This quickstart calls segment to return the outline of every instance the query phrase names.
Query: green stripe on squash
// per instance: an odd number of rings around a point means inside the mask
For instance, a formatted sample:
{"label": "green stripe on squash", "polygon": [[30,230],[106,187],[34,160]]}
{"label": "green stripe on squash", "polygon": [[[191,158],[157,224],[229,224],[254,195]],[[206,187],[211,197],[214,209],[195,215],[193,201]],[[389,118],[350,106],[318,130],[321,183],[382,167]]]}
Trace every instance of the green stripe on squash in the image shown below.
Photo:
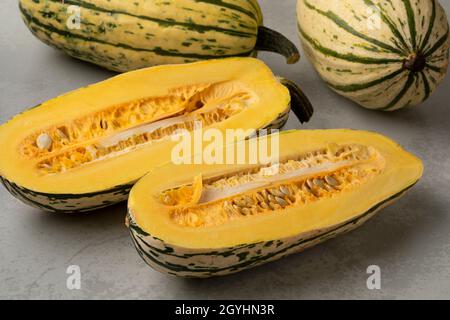
{"label": "green stripe on squash", "polygon": [[403,51],[390,45],[371,37],[360,32],[356,30],[352,27],[344,20],[333,12],[329,11],[324,11],[319,9],[314,6],[308,1],[304,0],[307,7],[328,18],[332,21],[339,27],[343,29],[349,33],[357,37],[367,41],[375,45],[392,53],[403,54]]}

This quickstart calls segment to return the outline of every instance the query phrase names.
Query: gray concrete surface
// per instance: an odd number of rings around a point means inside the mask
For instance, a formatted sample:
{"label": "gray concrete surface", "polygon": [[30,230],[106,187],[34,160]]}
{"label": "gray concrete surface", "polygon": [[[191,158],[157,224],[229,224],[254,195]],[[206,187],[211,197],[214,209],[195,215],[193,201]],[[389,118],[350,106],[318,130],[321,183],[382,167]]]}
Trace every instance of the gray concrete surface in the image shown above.
{"label": "gray concrete surface", "polygon": [[[426,167],[425,177],[409,194],[360,229],[302,253],[259,268],[228,277],[205,280],[185,280],[164,276],[147,267],[135,251],[124,225],[125,205],[120,205],[88,215],[72,216],[45,214],[21,204],[4,190],[0,189],[0,298],[13,299],[111,298],[168,299],[224,298],[229,299],[336,299],[359,298],[370,299],[389,298],[450,298],[450,95],[450,77],[432,98],[419,108],[388,114],[367,111],[340,97],[328,89],[305,60],[295,66],[287,66],[279,56],[262,54],[262,58],[279,74],[297,81],[312,100],[316,108],[315,118],[305,128],[328,128],[345,127],[378,131],[392,137],[424,160]],[[16,0],[0,1],[0,119],[2,123],[20,111],[67,91],[99,81],[113,75],[107,71],[67,57],[35,40],[19,19]],[[297,42],[294,0],[269,1],[262,2],[267,26],[274,27]],[[371,264],[380,265],[382,274],[382,290],[371,291],[366,288],[366,268]],[[79,265],[82,273],[82,289],[71,291],[66,288],[66,268],[70,265]],[[293,116],[287,128],[301,128]],[[450,12],[450,1],[442,1],[446,8]]]}

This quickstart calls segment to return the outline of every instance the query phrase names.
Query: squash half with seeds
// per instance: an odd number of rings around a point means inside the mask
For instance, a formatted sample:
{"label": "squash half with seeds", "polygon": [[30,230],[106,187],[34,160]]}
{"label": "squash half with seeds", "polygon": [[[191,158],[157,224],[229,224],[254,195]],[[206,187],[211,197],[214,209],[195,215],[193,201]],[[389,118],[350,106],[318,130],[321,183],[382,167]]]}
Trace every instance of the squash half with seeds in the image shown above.
{"label": "squash half with seeds", "polygon": [[197,125],[204,130],[213,128],[223,132],[227,129],[246,129],[281,128],[287,120],[291,104],[301,121],[308,121],[312,113],[312,108],[307,99],[292,82],[275,77],[269,68],[261,61],[253,58],[231,58],[181,65],[161,66],[123,74],[108,80],[64,95],[44,103],[19,115],[0,127],[0,176],[5,186],[14,196],[31,205],[49,211],[79,212],[100,208],[125,200],[133,183],[156,166],[171,160],[171,150],[179,143],[171,137],[181,130],[192,132],[197,131]]}
{"label": "squash half with seeds", "polygon": [[[404,150],[395,142],[379,134],[361,131],[345,130],[282,131],[277,140],[271,136],[243,142],[227,147],[227,154],[232,149],[234,154],[246,154],[246,161],[234,165],[226,164],[202,165],[189,164],[181,165],[168,164],[156,169],[140,180],[132,189],[129,197],[127,222],[135,245],[142,258],[153,268],[167,274],[185,277],[206,277],[227,275],[266,263],[305,249],[362,225],[380,209],[398,199],[421,178],[423,170],[422,161]],[[260,148],[272,151],[265,162],[255,162],[252,156]]]}
{"label": "squash half with seeds", "polygon": [[34,35],[44,43],[61,50],[76,58],[93,63],[112,70],[122,72],[163,64],[175,64],[192,62],[200,60],[222,58],[237,56],[254,56],[257,51],[270,51],[284,55],[289,63],[295,63],[299,58],[299,52],[293,43],[277,32],[262,26],[262,14],[257,0],[136,0],[130,1],[116,0],[20,0],[19,4],[21,15],[27,26]]}

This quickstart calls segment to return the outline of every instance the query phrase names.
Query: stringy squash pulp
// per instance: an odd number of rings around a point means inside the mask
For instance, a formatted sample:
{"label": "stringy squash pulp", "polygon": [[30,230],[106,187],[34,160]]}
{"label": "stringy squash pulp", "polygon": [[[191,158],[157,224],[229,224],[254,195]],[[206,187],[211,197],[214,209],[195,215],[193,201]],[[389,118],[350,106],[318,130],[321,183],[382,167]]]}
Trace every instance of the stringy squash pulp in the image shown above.
{"label": "stringy squash pulp", "polygon": [[231,58],[174,66],[164,66],[145,69],[118,76],[109,80],[64,95],[18,115],[0,127],[0,174],[6,187],[18,198],[32,205],[51,211],[80,211],[91,210],[125,200],[132,184],[154,167],[170,160],[172,147],[178,142],[170,140],[170,135],[180,128],[192,132],[195,121],[201,122],[203,129],[259,129],[273,125],[278,128],[286,122],[289,110],[290,93],[261,61],[251,58]]}
{"label": "stringy squash pulp", "polygon": [[[278,171],[267,170],[271,165],[181,165],[168,164],[155,170],[143,178],[135,185],[130,194],[128,223],[137,248],[146,262],[159,271],[174,275],[192,277],[205,277],[228,274],[252,267],[304,249],[361,225],[380,208],[398,198],[421,178],[423,169],[421,161],[384,136],[370,132],[347,130],[316,130],[312,131],[292,131],[280,134],[280,159]],[[247,141],[243,148],[250,149]]]}

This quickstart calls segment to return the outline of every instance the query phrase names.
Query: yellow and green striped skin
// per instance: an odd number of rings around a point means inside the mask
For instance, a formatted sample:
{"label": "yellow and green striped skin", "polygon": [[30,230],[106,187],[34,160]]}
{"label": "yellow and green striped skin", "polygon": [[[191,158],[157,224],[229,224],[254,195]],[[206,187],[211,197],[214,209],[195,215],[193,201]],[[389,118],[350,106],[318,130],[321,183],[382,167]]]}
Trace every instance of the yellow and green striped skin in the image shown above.
{"label": "yellow and green striped skin", "polygon": [[367,108],[387,111],[391,111],[418,104],[426,100],[444,79],[449,63],[449,46],[450,42],[448,21],[445,12],[437,0],[342,0],[338,1],[322,0],[298,0],[297,8],[299,33],[306,53],[320,75],[332,89]]}
{"label": "yellow and green striped skin", "polygon": [[[235,56],[253,56],[258,34],[258,27],[262,25],[262,15],[257,0],[135,0],[131,1],[115,0],[19,0],[21,16],[35,36],[45,43],[62,50],[74,57],[100,65],[111,70],[122,72],[163,64],[171,64],[192,62],[198,60]],[[79,29],[72,29],[68,23],[74,13],[69,7],[79,6],[81,22]]]}
{"label": "yellow and green striped skin", "polygon": [[361,226],[383,209],[403,196],[412,186],[411,185],[397,194],[375,205],[369,210],[346,222],[326,229],[315,230],[299,235],[286,238],[241,245],[217,250],[203,249],[188,249],[170,245],[146,232],[139,227],[133,217],[132,212],[128,212],[126,221],[137,252],[147,264],[157,271],[169,275],[190,278],[206,278],[229,275],[274,261],[289,255],[300,252],[340,235],[351,231]]}

